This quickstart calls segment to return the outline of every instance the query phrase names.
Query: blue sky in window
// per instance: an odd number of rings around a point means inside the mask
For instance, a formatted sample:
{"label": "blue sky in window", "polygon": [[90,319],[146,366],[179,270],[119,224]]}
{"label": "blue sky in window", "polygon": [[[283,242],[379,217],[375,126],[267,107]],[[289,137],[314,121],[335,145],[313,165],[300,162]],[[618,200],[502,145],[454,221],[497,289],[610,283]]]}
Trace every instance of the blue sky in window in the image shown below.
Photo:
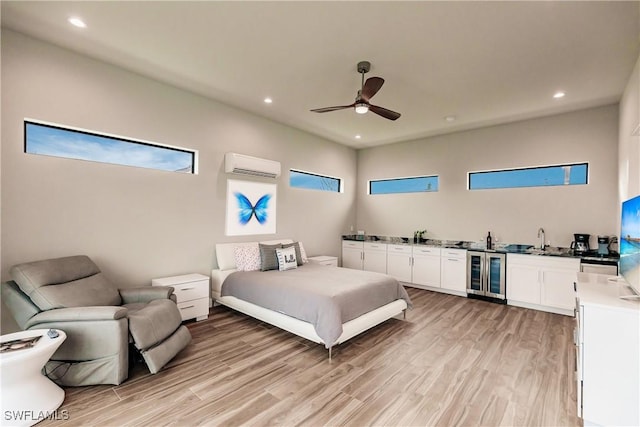
{"label": "blue sky in window", "polygon": [[386,194],[401,193],[424,192],[434,192],[438,191],[438,177],[436,176],[426,177],[404,178],[385,180],[371,181],[370,186],[370,194]]}
{"label": "blue sky in window", "polygon": [[[587,164],[581,164],[577,165],[545,167],[513,170],[470,173],[470,189],[488,189],[545,186],[575,185],[587,183]],[[570,166],[569,177],[569,182],[565,184],[565,168]]]}
{"label": "blue sky in window", "polygon": [[29,153],[93,161],[169,171],[192,173],[193,153],[110,138],[87,134],[71,130],[60,129],[38,124],[26,123],[26,152]]}
{"label": "blue sky in window", "polygon": [[324,177],[316,175],[304,173],[292,170],[290,173],[290,186],[292,187],[327,191],[336,192],[340,192],[340,180],[336,178]]}

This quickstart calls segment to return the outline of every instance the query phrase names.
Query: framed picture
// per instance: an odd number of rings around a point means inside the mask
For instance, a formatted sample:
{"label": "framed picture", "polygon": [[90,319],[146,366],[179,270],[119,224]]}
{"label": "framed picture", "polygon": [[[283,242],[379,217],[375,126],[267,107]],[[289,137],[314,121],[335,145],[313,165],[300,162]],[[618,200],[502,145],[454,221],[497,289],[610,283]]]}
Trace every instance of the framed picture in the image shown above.
{"label": "framed picture", "polygon": [[276,234],[276,184],[272,184],[249,181],[234,180],[228,179],[227,185],[226,236],[269,234]]}

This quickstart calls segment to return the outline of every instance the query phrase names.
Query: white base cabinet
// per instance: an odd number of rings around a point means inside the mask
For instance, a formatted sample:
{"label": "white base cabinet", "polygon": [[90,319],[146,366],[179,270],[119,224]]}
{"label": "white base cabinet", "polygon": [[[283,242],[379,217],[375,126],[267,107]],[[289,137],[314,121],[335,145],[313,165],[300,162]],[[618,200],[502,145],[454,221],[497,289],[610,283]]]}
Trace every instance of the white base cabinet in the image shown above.
{"label": "white base cabinet", "polygon": [[342,246],[342,267],[347,268],[362,270],[363,268],[363,256],[364,242],[350,241],[343,241]]}
{"label": "white base cabinet", "polygon": [[382,243],[364,242],[363,265],[363,270],[368,271],[383,273],[387,273],[387,244]]}
{"label": "white base cabinet", "polygon": [[574,315],[575,298],[574,283],[580,268],[580,258],[565,258],[533,255],[507,254],[507,275],[506,290],[507,304],[567,315]]}
{"label": "white base cabinet", "polygon": [[411,246],[403,245],[388,245],[387,252],[387,274],[388,274],[394,277],[399,281],[407,283],[412,281],[412,250]]}
{"label": "white base cabinet", "polygon": [[624,300],[619,296],[630,293],[627,288],[617,283],[614,276],[608,276],[589,273],[578,273],[577,292],[576,366],[578,415],[582,417],[585,425],[616,426],[640,426],[640,303],[636,300]]}
{"label": "white base cabinet", "polygon": [[466,296],[466,278],[467,274],[466,265],[466,257],[467,251],[460,249],[442,249],[441,254],[441,281],[440,285],[443,290],[447,290],[453,293]]}
{"label": "white base cabinet", "polygon": [[413,247],[413,267],[412,284],[418,287],[426,286],[432,288],[441,288],[441,248],[416,246],[417,247]]}

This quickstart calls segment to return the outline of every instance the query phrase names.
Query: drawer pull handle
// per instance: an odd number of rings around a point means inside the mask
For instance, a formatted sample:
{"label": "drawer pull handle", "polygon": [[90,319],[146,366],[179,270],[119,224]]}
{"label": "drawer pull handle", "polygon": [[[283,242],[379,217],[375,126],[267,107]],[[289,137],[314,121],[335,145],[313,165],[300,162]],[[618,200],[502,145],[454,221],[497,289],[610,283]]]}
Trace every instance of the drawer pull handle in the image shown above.
{"label": "drawer pull handle", "polygon": [[456,262],[460,261],[457,259],[453,259],[449,258],[448,261],[452,261]]}
{"label": "drawer pull handle", "polygon": [[191,290],[195,289],[195,287],[191,287],[189,288],[181,288],[178,290],[182,291]]}
{"label": "drawer pull handle", "polygon": [[187,306],[180,308],[184,310],[185,309],[193,308],[196,306],[194,305],[190,305],[188,306]]}

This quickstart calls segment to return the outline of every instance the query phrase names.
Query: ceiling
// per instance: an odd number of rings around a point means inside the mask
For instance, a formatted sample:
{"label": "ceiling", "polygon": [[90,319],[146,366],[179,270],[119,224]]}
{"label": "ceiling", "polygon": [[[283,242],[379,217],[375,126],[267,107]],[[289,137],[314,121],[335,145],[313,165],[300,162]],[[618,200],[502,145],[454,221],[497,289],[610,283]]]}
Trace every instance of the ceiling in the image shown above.
{"label": "ceiling", "polygon": [[[618,102],[640,52],[640,1],[569,2],[487,2],[349,1],[331,2],[161,1],[41,2],[1,1],[2,26],[36,37],[337,142],[357,148],[368,147]],[[380,76],[387,81],[371,102],[403,114],[397,121],[386,120],[370,112],[360,116],[351,109],[319,114],[308,111],[315,108],[351,104],[361,83],[355,65],[363,59],[373,63],[367,77]],[[66,20],[77,15],[88,25],[83,29],[72,27]],[[565,98],[553,99],[553,94],[559,90],[567,92]],[[264,97],[272,97],[273,104],[264,104]]]}

